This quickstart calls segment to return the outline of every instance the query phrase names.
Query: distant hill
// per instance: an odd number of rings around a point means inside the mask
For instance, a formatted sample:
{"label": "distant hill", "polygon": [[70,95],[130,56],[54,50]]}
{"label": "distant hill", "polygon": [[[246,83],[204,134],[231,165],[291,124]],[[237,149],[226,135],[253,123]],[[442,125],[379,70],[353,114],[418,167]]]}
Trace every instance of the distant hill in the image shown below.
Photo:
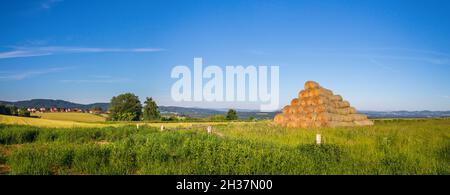
{"label": "distant hill", "polygon": [[0,101],[0,103],[8,105],[12,105],[16,106],[20,108],[42,108],[40,107],[50,108],[54,107],[59,108],[75,108],[84,109],[84,110],[92,108],[94,106],[100,106],[103,110],[107,110],[109,105],[109,103],[102,103],[84,104],[80,104],[62,100],[42,99],[31,99],[33,100],[18,101],[14,102]]}
{"label": "distant hill", "polygon": [[426,111],[359,111],[364,114],[365,114],[370,118],[433,118],[450,117],[450,111],[428,111],[424,110]]}
{"label": "distant hill", "polygon": [[[0,104],[14,105],[18,107],[25,108],[31,107],[38,108],[42,107],[49,108],[53,107],[62,108],[73,108],[88,109],[94,106],[100,106],[104,110],[108,110],[109,103],[80,104],[62,100],[42,99],[34,99],[30,100],[13,102],[0,101]],[[446,117],[450,117],[450,111],[360,111],[368,116],[370,118],[425,118]],[[218,109],[196,108],[185,107],[169,106],[159,106],[159,109],[162,115],[182,115],[199,118],[207,117],[213,115],[226,114],[227,109]],[[251,116],[258,119],[271,119],[279,112],[260,112],[252,110],[239,110],[238,108],[237,113],[239,118],[247,118]]]}
{"label": "distant hill", "polygon": [[[213,115],[224,115],[227,113],[228,109],[218,109],[194,108],[185,107],[169,106],[159,106],[159,109],[162,115],[171,115],[175,114],[188,116],[196,118],[202,118],[207,117]],[[237,113],[238,117],[244,119],[248,118],[251,116],[257,119],[270,119],[274,117],[277,112],[261,112],[249,110],[239,110],[238,108]]]}

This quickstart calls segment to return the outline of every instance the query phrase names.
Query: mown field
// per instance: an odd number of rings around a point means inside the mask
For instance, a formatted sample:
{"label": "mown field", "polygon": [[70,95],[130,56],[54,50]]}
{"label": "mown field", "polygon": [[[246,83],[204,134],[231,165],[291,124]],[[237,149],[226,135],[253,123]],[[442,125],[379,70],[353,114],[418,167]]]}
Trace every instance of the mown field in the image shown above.
{"label": "mown field", "polygon": [[59,120],[65,121],[84,122],[102,122],[106,121],[106,118],[102,116],[88,113],[68,112],[46,112],[42,113],[38,112],[40,113],[32,113],[31,115],[42,119]]}
{"label": "mown field", "polygon": [[[450,174],[450,119],[420,119],[416,120],[390,120],[376,121],[373,127],[303,129],[287,129],[275,126],[269,121],[256,122],[212,123],[214,134],[208,134],[203,123],[196,123],[179,125],[171,124],[163,131],[155,124],[142,124],[138,130],[134,124],[124,124],[117,126],[58,128],[37,127],[26,125],[0,124],[0,173],[5,174]],[[322,135],[322,145],[314,144],[316,132]]]}

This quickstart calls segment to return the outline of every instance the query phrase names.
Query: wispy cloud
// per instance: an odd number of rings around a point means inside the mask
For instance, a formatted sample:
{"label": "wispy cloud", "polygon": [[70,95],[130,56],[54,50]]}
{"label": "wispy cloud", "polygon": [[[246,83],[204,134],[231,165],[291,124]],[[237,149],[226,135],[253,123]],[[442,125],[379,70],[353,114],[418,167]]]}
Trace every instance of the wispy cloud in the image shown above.
{"label": "wispy cloud", "polygon": [[61,82],[66,83],[79,83],[77,84],[84,83],[102,83],[106,84],[115,83],[126,83],[131,81],[130,79],[124,78],[107,78],[103,79],[83,79],[65,80],[61,80]]}
{"label": "wispy cloud", "polygon": [[49,9],[53,7],[58,3],[64,1],[62,0],[45,0],[41,2],[40,7],[42,9]]}
{"label": "wispy cloud", "polygon": [[386,70],[392,72],[398,72],[391,66],[386,65],[382,63],[381,63],[373,58],[369,58],[369,61],[373,64],[377,66],[381,69]]}
{"label": "wispy cloud", "polygon": [[103,84],[112,83],[124,83],[131,82],[131,79],[125,78],[114,78],[113,76],[107,75],[92,75],[85,79],[72,79],[60,80],[60,82],[67,83],[105,83]]}
{"label": "wispy cloud", "polygon": [[52,73],[60,72],[66,70],[74,68],[72,67],[61,67],[57,68],[53,68],[38,70],[31,70],[20,72],[9,71],[1,72],[0,75],[0,80],[23,80],[31,77],[35,77],[41,75]]}
{"label": "wispy cloud", "polygon": [[107,48],[85,47],[72,47],[50,46],[45,47],[11,47],[15,50],[10,51],[0,52],[0,59],[15,58],[42,56],[62,54],[79,53],[94,53],[117,52],[155,52],[162,51],[165,49],[157,48]]}

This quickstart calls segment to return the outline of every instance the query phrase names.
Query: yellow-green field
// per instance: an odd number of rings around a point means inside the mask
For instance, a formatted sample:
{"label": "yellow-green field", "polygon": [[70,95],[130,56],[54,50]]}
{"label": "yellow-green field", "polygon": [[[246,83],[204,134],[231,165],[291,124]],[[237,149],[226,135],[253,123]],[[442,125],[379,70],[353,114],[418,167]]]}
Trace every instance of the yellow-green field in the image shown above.
{"label": "yellow-green field", "polygon": [[109,125],[98,123],[93,123],[81,122],[62,120],[54,120],[37,118],[23,117],[0,115],[0,124],[22,125],[26,125],[39,127],[58,128],[69,128],[80,127],[84,128],[91,127],[102,127],[111,126],[114,124],[107,124]]}
{"label": "yellow-green field", "polygon": [[44,119],[57,120],[67,121],[80,122],[102,122],[106,121],[106,118],[101,116],[88,113],[68,112],[47,112],[43,113],[33,113],[30,115]]}
{"label": "yellow-green field", "polygon": [[[374,126],[309,129],[292,128],[288,129],[274,125],[271,121],[247,122],[184,123],[82,122],[4,116],[0,115],[0,174],[245,174],[400,174],[450,174],[450,119],[376,120]],[[322,134],[322,145],[315,144],[315,134]],[[207,134],[206,125],[213,125],[213,134]],[[161,125],[167,128],[163,131],[159,130]]]}
{"label": "yellow-green field", "polygon": [[[38,115],[43,117],[41,118],[20,117],[14,116],[0,115],[0,124],[19,125],[24,125],[40,127],[55,128],[72,128],[76,127],[83,128],[91,128],[95,127],[99,128],[106,127],[116,127],[132,125],[148,126],[155,127],[159,127],[163,126],[166,128],[188,128],[197,126],[216,125],[226,124],[230,123],[234,124],[247,123],[245,122],[177,122],[179,123],[171,122],[155,122],[151,123],[147,122],[105,122],[105,118],[96,115],[84,113],[46,113]],[[75,118],[71,120],[71,116]],[[94,119],[87,119],[91,117]]]}

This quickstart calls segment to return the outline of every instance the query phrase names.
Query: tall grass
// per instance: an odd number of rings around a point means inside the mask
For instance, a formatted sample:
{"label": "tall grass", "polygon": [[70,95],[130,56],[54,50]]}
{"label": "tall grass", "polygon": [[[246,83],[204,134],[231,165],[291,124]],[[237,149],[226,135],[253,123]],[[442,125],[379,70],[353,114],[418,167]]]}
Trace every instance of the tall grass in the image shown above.
{"label": "tall grass", "polygon": [[[138,130],[133,126],[85,129],[52,129],[21,126],[10,126],[0,125],[0,147],[19,144],[10,154],[3,157],[11,168],[10,174],[450,174],[450,120],[426,120],[424,121],[388,121],[378,122],[372,127],[324,129],[288,129],[272,126],[268,122],[231,124],[214,126],[214,130],[222,133],[224,137],[209,135],[202,129],[181,130],[160,132],[157,128],[143,126]],[[314,144],[314,135],[319,132],[323,135],[324,143],[320,145]]]}

